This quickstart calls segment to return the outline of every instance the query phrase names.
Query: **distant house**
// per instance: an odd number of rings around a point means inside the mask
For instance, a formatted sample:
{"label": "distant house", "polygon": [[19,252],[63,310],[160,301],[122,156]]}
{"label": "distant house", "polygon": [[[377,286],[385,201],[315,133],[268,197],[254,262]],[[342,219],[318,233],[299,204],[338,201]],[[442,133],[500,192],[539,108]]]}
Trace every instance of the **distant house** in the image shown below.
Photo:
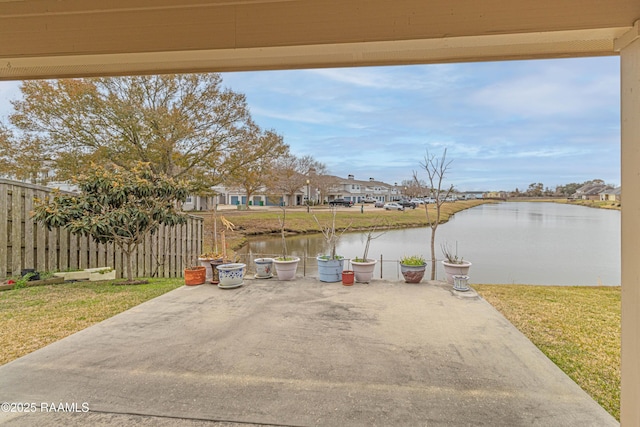
{"label": "distant house", "polygon": [[399,187],[392,185],[370,178],[367,180],[356,180],[354,175],[349,174],[347,179],[336,177],[336,184],[332,186],[327,197],[326,202],[338,198],[342,198],[357,203],[362,202],[366,199],[373,199],[377,201],[387,202],[387,201],[399,199],[401,194]]}
{"label": "distant house", "polygon": [[[354,175],[349,174],[347,178],[343,178],[335,176],[327,176],[334,184],[321,192],[319,188],[313,185],[301,188],[292,196],[282,195],[276,197],[267,194],[266,189],[259,191],[252,195],[249,204],[255,206],[276,206],[282,203],[292,206],[305,205],[307,197],[315,203],[324,203],[340,197],[358,204],[366,199],[372,199],[383,202],[400,199],[402,195],[401,187],[370,178],[366,180],[356,180]],[[242,188],[236,187],[226,187],[221,185],[211,188],[217,195],[208,197],[194,196],[189,196],[183,206],[183,210],[187,211],[198,210],[212,210],[216,204],[225,205],[244,205],[247,200],[246,192]]]}
{"label": "distant house", "polygon": [[575,193],[568,198],[575,199],[590,200],[599,201],[601,193],[614,190],[614,188],[601,182],[594,183],[588,183],[577,189]]}
{"label": "distant house", "polygon": [[[212,210],[217,205],[245,205],[247,201],[247,196],[245,190],[239,187],[227,187],[223,185],[220,185],[210,188],[216,194],[212,196],[206,196],[189,195],[181,208],[185,211],[203,211]],[[272,195],[267,195],[266,188],[252,195],[249,200],[249,205],[256,206],[278,206],[283,202],[284,196],[274,198]],[[293,196],[292,205],[302,205],[303,191],[302,189]]]}
{"label": "distant house", "polygon": [[461,192],[457,194],[458,198],[462,200],[467,200],[482,199],[484,194],[489,192],[481,191],[464,191],[466,192]]}
{"label": "distant house", "polygon": [[621,187],[617,187],[617,188],[602,191],[599,195],[601,201],[605,201],[620,202],[621,200]]}
{"label": "distant house", "polygon": [[507,197],[507,193],[503,191],[492,191],[484,193],[483,194],[483,198],[486,199],[506,199]]}

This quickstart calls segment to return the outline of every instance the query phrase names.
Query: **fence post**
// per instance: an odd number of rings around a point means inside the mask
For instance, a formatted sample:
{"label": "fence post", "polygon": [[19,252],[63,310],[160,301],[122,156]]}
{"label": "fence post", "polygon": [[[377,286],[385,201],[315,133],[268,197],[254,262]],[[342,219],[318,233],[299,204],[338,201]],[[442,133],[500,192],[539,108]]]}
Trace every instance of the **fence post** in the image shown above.
{"label": "fence post", "polygon": [[382,280],[383,276],[383,256],[381,253],[380,258],[380,277]]}
{"label": "fence post", "polygon": [[305,249],[304,253],[303,264],[303,277],[306,277],[306,267],[307,253]]}

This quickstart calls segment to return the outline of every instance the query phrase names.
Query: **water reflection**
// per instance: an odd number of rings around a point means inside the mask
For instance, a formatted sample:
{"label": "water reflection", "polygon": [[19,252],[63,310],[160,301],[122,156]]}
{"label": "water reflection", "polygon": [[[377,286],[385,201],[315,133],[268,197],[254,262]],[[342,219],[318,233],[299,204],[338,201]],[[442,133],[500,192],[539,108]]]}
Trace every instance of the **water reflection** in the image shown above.
{"label": "water reflection", "polygon": [[[452,246],[457,245],[459,255],[474,263],[470,273],[471,283],[509,283],[575,285],[620,285],[620,212],[560,204],[523,202],[483,205],[457,213],[448,223],[439,226],[436,244],[437,256],[441,257],[440,244],[446,242]],[[419,254],[430,258],[429,246],[430,228],[392,230],[370,244],[369,258],[384,259],[382,276],[391,280],[400,280],[396,261],[404,255]],[[326,251],[325,242],[319,234],[288,237],[287,244],[290,254],[313,257]],[[361,257],[366,239],[365,233],[345,233],[338,246],[338,253],[348,258]],[[251,240],[241,253],[278,255],[281,251],[280,237]],[[308,260],[298,273],[313,275],[316,267],[315,261]],[[437,271],[438,278],[444,277],[440,265]],[[380,270],[378,266],[374,277],[380,277]]]}

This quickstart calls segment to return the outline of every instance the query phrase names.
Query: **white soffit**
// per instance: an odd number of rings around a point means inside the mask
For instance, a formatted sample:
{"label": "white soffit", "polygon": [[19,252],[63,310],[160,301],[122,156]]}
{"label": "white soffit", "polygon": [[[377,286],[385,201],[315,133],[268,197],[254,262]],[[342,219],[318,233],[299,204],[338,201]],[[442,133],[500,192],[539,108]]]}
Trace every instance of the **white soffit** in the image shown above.
{"label": "white soffit", "polygon": [[186,72],[230,71],[382,65],[439,63],[589,56],[615,55],[614,41],[629,31],[632,27],[611,28],[531,33],[460,37],[414,40],[292,46],[141,53],[5,58],[0,59],[0,80],[9,80],[107,75],[150,74]]}

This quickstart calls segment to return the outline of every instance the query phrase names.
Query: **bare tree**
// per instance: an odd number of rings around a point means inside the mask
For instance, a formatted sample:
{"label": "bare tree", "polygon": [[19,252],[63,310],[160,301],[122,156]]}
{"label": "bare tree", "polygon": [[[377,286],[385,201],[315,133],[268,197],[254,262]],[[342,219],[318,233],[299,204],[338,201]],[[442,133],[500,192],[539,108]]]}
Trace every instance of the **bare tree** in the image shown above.
{"label": "bare tree", "polygon": [[[435,238],[437,229],[440,222],[440,213],[442,205],[453,190],[453,184],[445,189],[442,186],[445,175],[448,170],[452,160],[446,161],[446,147],[442,157],[438,158],[427,151],[424,157],[424,161],[419,164],[426,171],[428,180],[427,184],[428,188],[426,190],[430,197],[435,199],[435,214],[429,208],[429,203],[424,204],[427,222],[431,229],[430,247],[431,253],[431,280],[435,280],[436,266],[435,243]],[[419,185],[421,181],[418,178],[418,174],[414,170],[413,175],[414,182]]]}
{"label": "bare tree", "polygon": [[287,196],[289,203],[292,204],[296,192],[303,190],[306,186],[306,182],[312,173],[321,173],[326,170],[326,166],[318,161],[314,160],[312,156],[306,156],[298,157],[292,154],[286,154],[278,158],[274,165],[274,177],[270,185],[270,189],[273,193],[278,192]]}
{"label": "bare tree", "polygon": [[413,179],[407,180],[403,180],[400,185],[400,186],[404,188],[404,195],[409,198],[413,198],[423,196],[428,186],[424,180],[417,180],[414,175]]}
{"label": "bare tree", "polygon": [[312,184],[316,190],[316,197],[319,203],[322,203],[335,187],[339,184],[340,180],[338,177],[332,175],[322,174],[312,174],[310,178]]}

